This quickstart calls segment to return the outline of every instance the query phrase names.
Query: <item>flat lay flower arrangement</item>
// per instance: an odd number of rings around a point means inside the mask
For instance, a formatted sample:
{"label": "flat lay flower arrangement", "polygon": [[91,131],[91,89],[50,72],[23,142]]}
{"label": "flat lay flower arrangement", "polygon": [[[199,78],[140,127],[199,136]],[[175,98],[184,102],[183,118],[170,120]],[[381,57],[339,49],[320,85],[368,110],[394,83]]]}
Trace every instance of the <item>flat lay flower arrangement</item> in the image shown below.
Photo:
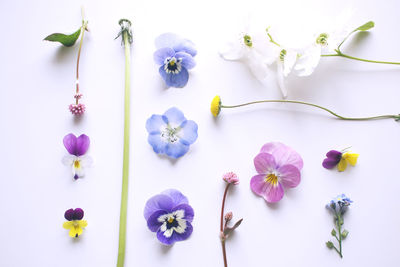
{"label": "flat lay flower arrangement", "polygon": [[[354,57],[342,51],[342,45],[354,34],[372,29],[375,24],[370,21],[351,30],[330,29],[316,34],[308,46],[302,49],[294,49],[280,43],[273,33],[273,29],[267,26],[264,32],[255,32],[247,25],[242,29],[236,38],[220,51],[222,58],[228,60],[238,60],[247,65],[256,78],[262,82],[271,74],[271,66],[275,66],[278,83],[284,98],[288,95],[285,78],[292,73],[298,76],[310,76],[322,59],[336,57],[372,63],[399,65],[400,63],[366,59]],[[277,141],[265,140],[258,153],[248,165],[254,165],[253,177],[242,177],[239,185],[239,176],[233,172],[228,172],[222,175],[222,180],[225,184],[225,190],[222,194],[222,200],[219,229],[214,230],[221,243],[223,264],[228,267],[227,241],[234,231],[240,231],[239,225],[250,222],[255,218],[235,219],[232,211],[225,212],[225,205],[229,190],[248,190],[266,202],[265,209],[285,199],[285,193],[292,190],[302,190],[297,188],[303,179],[302,172],[304,165],[313,163],[303,161],[301,154],[289,145]],[[161,245],[172,246],[185,246],[183,241],[188,240],[196,229],[195,211],[196,207],[189,204],[189,200],[194,198],[176,189],[167,189],[161,192],[148,192],[154,195],[143,204],[143,228],[147,228]],[[190,153],[192,146],[198,146],[199,128],[197,123],[184,115],[184,111],[171,102],[168,110],[154,110],[155,114],[147,114],[147,120],[142,130],[147,132],[148,149],[159,155],[159,161],[165,157],[177,160]],[[164,33],[155,38],[154,71],[158,71],[160,78],[170,90],[179,90],[189,84],[190,71],[196,66],[197,49],[192,41],[173,33]],[[126,250],[126,238],[136,239],[134,236],[126,236],[128,206],[128,197],[130,130],[130,51],[133,40],[132,23],[126,19],[118,21],[121,28],[116,38],[121,37],[125,55],[125,83],[124,108],[124,137],[121,200],[119,228],[119,242],[117,258],[117,266],[124,266]],[[70,133],[63,137],[62,142],[66,151],[62,163],[72,171],[72,178],[78,187],[80,178],[91,179],[85,176],[85,170],[93,165],[93,160],[89,154],[90,138],[85,134],[77,135]],[[208,113],[211,119],[219,119],[222,109],[238,108],[242,106],[274,102],[305,105],[328,113],[337,119],[356,121],[387,119],[400,120],[400,114],[379,115],[367,117],[349,117],[340,115],[328,108],[312,103],[294,100],[278,99],[261,100],[234,105],[226,105],[218,94],[212,99],[210,107],[204,107],[203,113]],[[350,224],[344,228],[344,216],[353,201],[344,194],[339,194],[325,206],[333,217],[334,226],[331,232],[332,240],[326,241],[326,247],[336,252],[342,259],[343,255],[344,240],[349,237]],[[76,116],[84,116],[86,108],[80,101],[82,95],[79,86],[79,64],[84,34],[88,29],[88,23],[85,19],[82,10],[82,24],[77,31],[69,35],[57,33],[47,36],[45,40],[58,42],[67,47],[73,46],[80,36],[76,69],[75,102],[69,106],[69,111]],[[327,148],[325,157],[321,155],[322,166],[316,163],[312,168],[338,169],[337,175],[349,168],[356,167],[359,155],[348,148],[341,150]],[[70,208],[64,212],[64,222],[62,226],[71,238],[78,239],[89,224],[84,218],[83,208]],[[217,178],[214,184],[218,186]]]}

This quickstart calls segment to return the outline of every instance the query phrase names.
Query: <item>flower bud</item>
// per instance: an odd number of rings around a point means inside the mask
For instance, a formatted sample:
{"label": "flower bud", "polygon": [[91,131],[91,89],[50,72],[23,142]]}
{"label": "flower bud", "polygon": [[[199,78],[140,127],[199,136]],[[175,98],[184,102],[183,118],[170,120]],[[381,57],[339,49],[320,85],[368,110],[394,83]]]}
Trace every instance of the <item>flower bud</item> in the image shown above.
{"label": "flower bud", "polygon": [[225,214],[225,221],[228,222],[231,220],[232,220],[233,216],[233,213],[231,212],[229,212]]}

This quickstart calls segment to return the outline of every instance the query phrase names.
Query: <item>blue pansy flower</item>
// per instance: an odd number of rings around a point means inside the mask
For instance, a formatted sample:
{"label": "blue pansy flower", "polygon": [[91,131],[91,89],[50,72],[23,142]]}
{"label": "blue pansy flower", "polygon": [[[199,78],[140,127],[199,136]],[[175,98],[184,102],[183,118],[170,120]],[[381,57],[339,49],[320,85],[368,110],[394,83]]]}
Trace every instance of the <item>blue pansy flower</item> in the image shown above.
{"label": "blue pansy flower", "polygon": [[170,189],[154,196],[147,201],[144,211],[144,216],[147,222],[147,225],[150,230],[157,233],[157,237],[160,242],[166,245],[171,245],[176,242],[185,240],[192,234],[193,230],[192,223],[194,215],[194,209],[189,205],[188,200],[182,193],[175,189]]}
{"label": "blue pansy flower", "polygon": [[146,121],[146,128],[149,134],[148,139],[149,144],[153,147],[154,152],[158,154],[165,154],[170,157],[174,158],[178,158],[184,155],[189,150],[189,146],[195,142],[198,136],[197,132],[198,128],[197,124],[191,120],[187,120],[182,112],[177,107],[172,107],[166,111],[163,115],[153,115]]}
{"label": "blue pansy flower", "polygon": [[156,39],[156,45],[157,49],[154,54],[154,59],[157,64],[160,65],[159,72],[168,87],[183,87],[187,84],[189,76],[188,70],[193,68],[196,64],[193,57],[197,54],[197,52],[192,42],[188,40],[180,38],[176,35],[167,33],[160,36]]}

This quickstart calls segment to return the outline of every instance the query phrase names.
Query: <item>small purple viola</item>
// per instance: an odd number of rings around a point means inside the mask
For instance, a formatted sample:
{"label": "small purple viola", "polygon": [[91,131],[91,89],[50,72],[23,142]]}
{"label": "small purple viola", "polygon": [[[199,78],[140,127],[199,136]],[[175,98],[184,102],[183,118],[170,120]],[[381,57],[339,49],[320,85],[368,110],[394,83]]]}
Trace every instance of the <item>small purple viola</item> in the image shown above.
{"label": "small purple viola", "polygon": [[272,142],[264,145],[258,155],[254,159],[254,164],[258,175],[253,176],[250,183],[250,187],[255,194],[263,197],[268,202],[272,203],[280,201],[284,195],[284,188],[294,188],[301,182],[301,176],[300,172],[303,166],[303,161],[300,155],[293,149],[279,142]]}
{"label": "small purple viola", "polygon": [[88,149],[90,144],[90,140],[87,135],[83,134],[78,137],[71,133],[64,137],[63,141],[64,145],[70,155],[65,155],[62,161],[64,165],[72,167],[72,173],[75,180],[84,176],[84,172],[85,168],[90,166],[92,164],[92,160],[90,156],[85,155]]}
{"label": "small purple viola", "polygon": [[196,64],[194,58],[197,53],[193,43],[189,40],[181,38],[175,34],[169,33],[165,33],[156,38],[155,42],[157,49],[154,54],[154,59],[157,64],[160,65],[159,72],[168,87],[183,87],[187,84],[189,77],[188,70],[194,68]]}
{"label": "small purple viola", "polygon": [[166,245],[171,245],[178,241],[182,241],[187,239],[191,235],[193,230],[192,223],[194,215],[194,211],[188,203],[188,199],[180,191],[173,189],[165,190],[160,194],[154,196],[147,201],[144,211],[144,216],[147,222],[147,225],[150,230],[157,233],[157,237],[160,242]]}
{"label": "small purple viola", "polygon": [[83,230],[88,224],[86,220],[83,220],[84,215],[84,211],[80,208],[72,209],[73,208],[69,209],[65,212],[64,216],[67,221],[63,223],[63,228],[69,230],[69,236],[75,238],[79,237],[83,232]]}

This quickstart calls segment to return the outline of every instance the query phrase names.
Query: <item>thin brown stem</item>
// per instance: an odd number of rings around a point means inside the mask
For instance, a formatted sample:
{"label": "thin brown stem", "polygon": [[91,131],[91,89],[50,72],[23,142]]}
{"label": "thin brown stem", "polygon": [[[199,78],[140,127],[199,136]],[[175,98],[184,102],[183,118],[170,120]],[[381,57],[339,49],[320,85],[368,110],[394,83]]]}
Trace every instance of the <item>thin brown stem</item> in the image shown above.
{"label": "thin brown stem", "polygon": [[221,211],[221,216],[220,227],[220,231],[223,232],[224,228],[223,228],[224,212],[225,202],[227,194],[230,184],[229,182],[226,186],[223,197]]}
{"label": "thin brown stem", "polygon": [[224,262],[224,267],[227,267],[228,266],[227,263],[226,249],[225,246],[225,241],[224,239],[221,243],[222,245],[223,256]]}

